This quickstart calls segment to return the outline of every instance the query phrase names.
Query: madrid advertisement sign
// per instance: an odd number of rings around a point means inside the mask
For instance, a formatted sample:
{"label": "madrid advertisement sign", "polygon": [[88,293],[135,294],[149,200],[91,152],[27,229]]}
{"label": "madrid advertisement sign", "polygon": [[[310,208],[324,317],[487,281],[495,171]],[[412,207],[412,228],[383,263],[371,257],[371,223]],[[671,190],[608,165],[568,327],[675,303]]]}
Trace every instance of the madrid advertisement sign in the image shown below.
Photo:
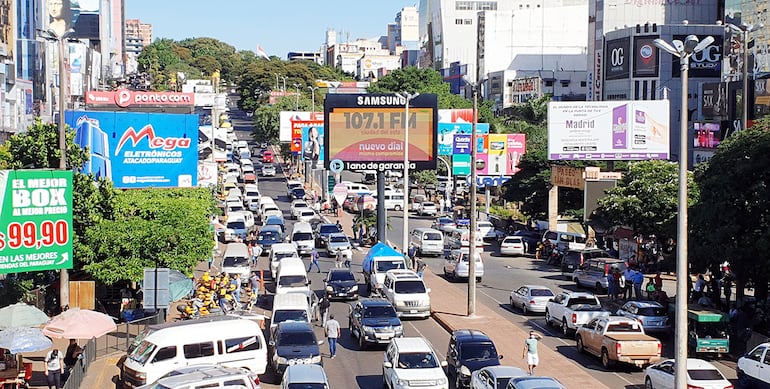
{"label": "madrid advertisement sign", "polygon": [[126,108],[133,106],[194,106],[194,93],[162,92],[142,92],[123,89],[116,91],[88,91],[85,95],[85,101],[87,105],[96,106],[108,106]]}
{"label": "madrid advertisement sign", "polygon": [[49,170],[0,170],[0,274],[61,269],[69,269],[73,268],[72,251],[72,203],[73,199],[72,184],[73,176],[71,171]]}
{"label": "madrid advertisement sign", "polygon": [[66,111],[65,116],[66,123],[75,130],[75,140],[77,144],[90,150],[90,158],[82,170],[86,173],[92,173],[96,176],[111,179],[116,188],[173,187],[193,187],[197,185],[198,139],[198,115],[118,112]]}
{"label": "madrid advertisement sign", "polygon": [[548,110],[548,150],[549,160],[635,160],[668,159],[670,154],[669,100],[647,100],[643,101],[568,102],[550,102]]}
{"label": "madrid advertisement sign", "polygon": [[409,117],[406,117],[406,100],[393,94],[330,94],[325,101],[325,167],[329,167],[329,161],[338,159],[344,162],[346,170],[399,170],[404,168],[405,142],[405,127],[408,127],[409,134],[408,157],[411,169],[435,169],[437,154],[437,125],[438,121],[437,96],[433,94],[422,94],[410,100]]}

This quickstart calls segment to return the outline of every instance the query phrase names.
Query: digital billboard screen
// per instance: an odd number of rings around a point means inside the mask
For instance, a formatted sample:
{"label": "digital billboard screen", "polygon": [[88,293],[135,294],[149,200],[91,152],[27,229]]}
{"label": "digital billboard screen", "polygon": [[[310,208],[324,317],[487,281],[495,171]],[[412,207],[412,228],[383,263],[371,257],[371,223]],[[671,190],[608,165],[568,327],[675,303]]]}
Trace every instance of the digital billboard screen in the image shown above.
{"label": "digital billboard screen", "polygon": [[82,170],[86,173],[92,173],[97,177],[103,177],[112,180],[116,188],[173,187],[193,187],[197,185],[198,145],[198,115],[96,111],[66,111],[65,120],[70,127],[75,129],[75,142],[81,146],[90,150],[89,159]]}
{"label": "digital billboard screen", "polygon": [[406,100],[393,94],[329,94],[325,102],[325,157],[324,162],[327,169],[331,160],[342,160],[345,170],[384,170],[403,169],[405,129],[408,123],[409,133],[409,143],[408,158],[410,162],[410,169],[435,169],[437,154],[437,96],[433,94],[420,95],[410,100],[409,119],[406,118]]}

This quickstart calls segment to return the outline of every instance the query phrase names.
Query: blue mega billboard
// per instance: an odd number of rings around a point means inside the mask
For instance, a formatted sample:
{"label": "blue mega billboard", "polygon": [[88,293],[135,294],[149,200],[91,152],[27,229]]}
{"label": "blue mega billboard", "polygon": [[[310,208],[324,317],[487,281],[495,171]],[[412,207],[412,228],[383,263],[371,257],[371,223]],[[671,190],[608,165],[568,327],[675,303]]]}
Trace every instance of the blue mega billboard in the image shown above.
{"label": "blue mega billboard", "polygon": [[170,187],[197,187],[198,139],[198,115],[96,111],[66,111],[65,116],[66,123],[75,130],[75,142],[81,146],[90,150],[90,158],[83,168],[83,172],[110,179],[117,188]]}

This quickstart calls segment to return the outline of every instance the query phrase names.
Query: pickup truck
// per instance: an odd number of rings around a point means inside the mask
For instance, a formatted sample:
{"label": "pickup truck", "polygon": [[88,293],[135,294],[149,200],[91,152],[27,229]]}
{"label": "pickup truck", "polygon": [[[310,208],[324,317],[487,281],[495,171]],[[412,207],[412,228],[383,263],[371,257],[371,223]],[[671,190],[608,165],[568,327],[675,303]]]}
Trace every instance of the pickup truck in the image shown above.
{"label": "pickup truck", "polygon": [[600,302],[597,297],[592,294],[583,292],[571,292],[563,291],[557,295],[546,304],[545,319],[547,325],[559,324],[564,336],[569,336],[574,333],[580,326],[596,318],[609,316],[611,314],[602,308]]}
{"label": "pickup truck", "polygon": [[594,319],[579,328],[576,334],[576,344],[578,351],[582,353],[586,352],[600,357],[602,365],[607,369],[611,367],[617,362],[632,364],[640,368],[659,361],[662,347],[659,340],[644,333],[641,323],[635,320],[620,316],[609,316]]}

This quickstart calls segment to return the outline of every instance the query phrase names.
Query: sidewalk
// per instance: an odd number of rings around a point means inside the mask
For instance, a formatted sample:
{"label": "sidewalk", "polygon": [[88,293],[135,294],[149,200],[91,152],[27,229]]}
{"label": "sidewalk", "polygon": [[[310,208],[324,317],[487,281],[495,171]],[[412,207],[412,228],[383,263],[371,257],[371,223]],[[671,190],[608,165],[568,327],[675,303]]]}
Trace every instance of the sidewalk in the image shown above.
{"label": "sidewalk", "polygon": [[[466,317],[466,305],[457,303],[466,301],[467,297],[463,291],[450,285],[445,280],[427,270],[424,275],[424,279],[433,296],[442,296],[442,299],[431,299],[432,317],[444,328],[451,333],[457,329],[471,328],[482,330],[494,340],[498,353],[507,357],[503,360],[503,365],[513,365],[526,370],[526,362],[518,357],[522,353],[523,343],[528,335],[528,330],[520,328],[490,308],[478,303],[476,317],[470,318]],[[536,375],[553,377],[572,388],[610,389],[605,385],[591,376],[590,373],[556,350],[547,347],[541,343],[538,349],[540,363],[536,370]]]}

